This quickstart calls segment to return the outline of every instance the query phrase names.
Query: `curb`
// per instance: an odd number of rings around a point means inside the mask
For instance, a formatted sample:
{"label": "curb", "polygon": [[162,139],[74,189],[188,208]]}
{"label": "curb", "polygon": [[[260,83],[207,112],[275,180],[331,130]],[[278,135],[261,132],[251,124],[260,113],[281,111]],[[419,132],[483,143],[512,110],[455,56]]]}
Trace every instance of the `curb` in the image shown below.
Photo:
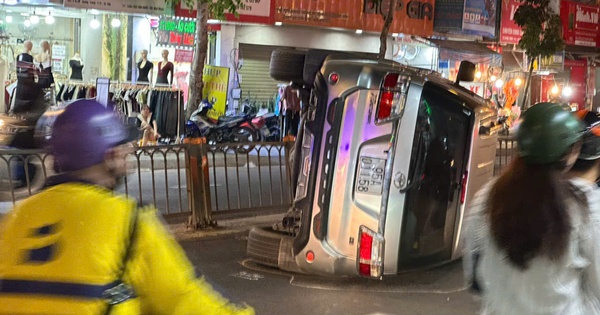
{"label": "curb", "polygon": [[169,229],[178,241],[187,241],[213,237],[237,234],[241,234],[249,231],[252,227],[259,226],[270,226],[281,221],[283,214],[275,214],[273,215],[266,215],[247,218],[231,219],[218,221],[218,226],[200,230],[189,230],[186,223],[181,223],[169,224]]}

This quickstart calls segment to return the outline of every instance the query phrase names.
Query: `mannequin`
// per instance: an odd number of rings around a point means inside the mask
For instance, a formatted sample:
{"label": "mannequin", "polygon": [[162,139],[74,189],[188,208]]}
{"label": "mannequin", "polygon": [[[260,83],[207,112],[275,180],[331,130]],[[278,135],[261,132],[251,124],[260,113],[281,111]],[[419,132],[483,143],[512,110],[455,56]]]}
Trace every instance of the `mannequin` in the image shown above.
{"label": "mannequin", "polygon": [[165,49],[162,53],[163,60],[158,64],[158,72],[157,77],[156,84],[167,84],[171,85],[173,82],[173,77],[174,67],[173,63],[168,60],[169,51]]}
{"label": "mannequin", "polygon": [[82,70],[84,66],[79,52],[76,52],[69,62],[69,65],[71,69],[71,73],[70,80],[83,80],[82,71]]}
{"label": "mannequin", "polygon": [[38,84],[43,88],[47,88],[51,86],[54,82],[51,65],[51,50],[50,43],[44,39],[41,43],[40,41],[41,52],[35,56],[35,62],[39,67],[40,71],[38,80]]}
{"label": "mannequin", "polygon": [[137,65],[138,71],[138,77],[137,82],[144,83],[148,83],[152,81],[152,75],[153,63],[147,60],[147,57],[148,51],[144,49],[144,50],[141,51],[141,59],[138,63]]}
{"label": "mannequin", "polygon": [[17,61],[17,74],[28,73],[29,71],[34,69],[33,64],[34,58],[31,54],[31,51],[33,47],[33,45],[31,41],[25,41],[23,44],[24,49],[23,53],[19,54],[16,59]]}

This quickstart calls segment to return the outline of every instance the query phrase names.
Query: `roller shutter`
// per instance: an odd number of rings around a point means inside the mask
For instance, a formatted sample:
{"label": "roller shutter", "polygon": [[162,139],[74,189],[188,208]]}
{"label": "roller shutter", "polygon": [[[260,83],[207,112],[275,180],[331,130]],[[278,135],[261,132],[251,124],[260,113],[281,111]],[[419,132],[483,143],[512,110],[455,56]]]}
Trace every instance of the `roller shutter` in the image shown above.
{"label": "roller shutter", "polygon": [[272,51],[278,48],[285,48],[285,47],[244,44],[239,44],[240,52],[243,59],[243,64],[242,68],[239,72],[241,81],[242,94],[242,100],[249,96],[252,101],[256,101],[258,106],[265,103],[269,100],[273,99],[278,89],[277,83],[286,83],[273,80],[269,75],[269,68],[270,58]]}

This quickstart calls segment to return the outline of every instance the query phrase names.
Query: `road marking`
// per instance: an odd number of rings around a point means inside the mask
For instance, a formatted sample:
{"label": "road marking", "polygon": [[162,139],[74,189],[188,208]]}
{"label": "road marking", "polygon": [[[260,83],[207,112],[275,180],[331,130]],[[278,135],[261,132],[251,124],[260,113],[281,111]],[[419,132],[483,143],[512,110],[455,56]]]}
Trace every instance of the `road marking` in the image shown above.
{"label": "road marking", "polygon": [[[389,293],[412,294],[449,294],[456,293],[468,290],[469,286],[465,285],[455,286],[450,286],[449,288],[443,289],[426,288],[422,289],[414,288],[407,288],[410,286],[398,287],[391,287],[387,285],[378,286],[376,285],[367,287],[353,284],[343,285],[327,284],[329,283],[320,284],[310,283],[310,281],[297,280],[295,274],[284,271],[278,269],[263,267],[253,261],[249,257],[239,263],[246,268],[255,271],[259,271],[277,275],[281,275],[290,277],[289,284],[294,286],[312,289],[316,289],[334,291],[353,291],[366,292]],[[328,279],[322,279],[326,281]]]}
{"label": "road marking", "polygon": [[240,271],[240,272],[232,274],[230,274],[230,276],[236,277],[248,280],[255,281],[265,278],[261,275],[256,273],[249,273],[245,271]]}

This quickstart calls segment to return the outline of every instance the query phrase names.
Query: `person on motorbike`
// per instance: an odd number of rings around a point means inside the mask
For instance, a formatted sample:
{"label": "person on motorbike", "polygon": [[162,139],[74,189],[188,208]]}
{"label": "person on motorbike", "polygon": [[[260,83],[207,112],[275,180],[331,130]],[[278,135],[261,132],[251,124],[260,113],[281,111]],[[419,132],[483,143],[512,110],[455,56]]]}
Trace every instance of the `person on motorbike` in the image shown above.
{"label": "person on motorbike", "polygon": [[126,156],[134,152],[133,142],[139,134],[138,128],[127,129],[113,112],[93,100],[78,100],[71,104],[56,118],[49,144],[59,174],[49,178],[45,190],[21,202],[0,220],[0,314],[228,314],[254,314],[252,307],[234,305],[220,295],[202,278],[196,278],[194,268],[181,248],[163,225],[155,208],[148,206],[141,206],[126,196],[115,194],[114,190],[126,175]]}

